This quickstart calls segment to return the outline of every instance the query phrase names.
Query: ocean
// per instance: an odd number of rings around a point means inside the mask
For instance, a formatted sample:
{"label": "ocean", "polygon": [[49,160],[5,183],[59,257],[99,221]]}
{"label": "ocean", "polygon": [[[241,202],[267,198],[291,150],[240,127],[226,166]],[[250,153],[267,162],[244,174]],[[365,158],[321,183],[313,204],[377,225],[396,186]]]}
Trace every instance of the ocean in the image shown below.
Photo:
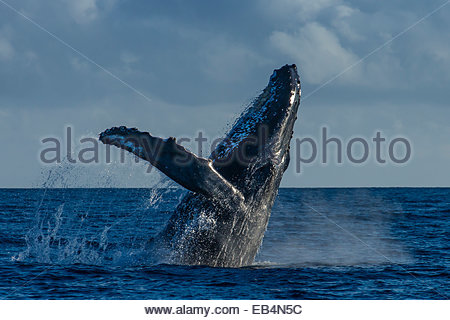
{"label": "ocean", "polygon": [[157,261],[145,248],[146,242],[162,228],[185,191],[173,188],[157,189],[0,189],[0,297],[4,299],[447,299],[450,295],[449,274],[450,188],[281,188],[272,213],[262,246],[254,264],[240,268],[214,268],[203,266],[173,265],[163,259]]}

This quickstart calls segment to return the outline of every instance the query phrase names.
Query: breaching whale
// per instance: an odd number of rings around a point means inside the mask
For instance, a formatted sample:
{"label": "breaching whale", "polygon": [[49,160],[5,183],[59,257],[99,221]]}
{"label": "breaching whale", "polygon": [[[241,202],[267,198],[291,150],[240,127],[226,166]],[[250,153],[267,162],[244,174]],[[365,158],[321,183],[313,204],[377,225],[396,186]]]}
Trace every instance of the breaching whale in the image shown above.
{"label": "breaching whale", "polygon": [[140,131],[135,128],[115,127],[102,132],[99,138],[103,143],[113,145],[126,150],[147,161],[176,182],[189,190],[177,206],[164,229],[149,242],[150,249],[164,254],[171,263],[223,267],[239,267],[252,264],[262,241],[283,174],[288,167],[290,143],[300,101],[301,89],[300,80],[295,65],[286,65],[274,71],[267,86],[242,114],[237,120],[227,135],[211,154],[209,159],[198,157],[177,143],[175,138],[162,139]]}

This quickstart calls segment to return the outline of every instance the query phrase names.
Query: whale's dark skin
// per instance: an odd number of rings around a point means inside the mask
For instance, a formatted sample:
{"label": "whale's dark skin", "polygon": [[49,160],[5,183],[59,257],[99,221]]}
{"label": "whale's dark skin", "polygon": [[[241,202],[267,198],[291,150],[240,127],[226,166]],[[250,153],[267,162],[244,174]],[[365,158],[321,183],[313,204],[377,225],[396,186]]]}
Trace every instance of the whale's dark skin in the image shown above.
{"label": "whale's dark skin", "polygon": [[150,243],[150,249],[165,256],[170,263],[227,267],[239,267],[252,264],[262,241],[283,174],[289,163],[289,147],[300,101],[301,87],[296,65],[286,65],[273,72],[268,85],[236,122],[228,134],[207,159],[197,157],[176,143],[174,137],[164,140],[150,135],[149,133],[123,127],[109,129],[100,134],[100,140],[104,143],[114,145],[127,150],[148,161],[165,174],[189,190],[174,211],[166,226]]}

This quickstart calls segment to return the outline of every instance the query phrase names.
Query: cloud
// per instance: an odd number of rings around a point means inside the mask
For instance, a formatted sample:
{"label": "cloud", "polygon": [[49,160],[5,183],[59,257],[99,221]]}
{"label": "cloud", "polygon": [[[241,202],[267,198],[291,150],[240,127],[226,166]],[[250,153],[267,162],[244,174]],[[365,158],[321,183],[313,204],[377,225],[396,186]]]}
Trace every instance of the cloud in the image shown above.
{"label": "cloud", "polygon": [[139,61],[139,57],[136,55],[130,52],[125,51],[121,53],[120,58],[122,62],[128,65],[128,64],[132,64],[137,62]]}
{"label": "cloud", "polygon": [[69,11],[74,20],[79,24],[88,24],[92,22],[98,18],[102,11],[109,11],[116,4],[116,0],[80,0],[74,1],[70,0],[66,0],[66,3],[69,9]]}
{"label": "cloud", "polygon": [[359,10],[346,5],[339,5],[334,8],[335,12],[334,11],[335,16],[330,20],[334,31],[345,39],[354,42],[361,41],[365,38],[360,34],[361,28],[356,28],[355,25],[356,25],[355,20],[359,19],[363,16]]}
{"label": "cloud", "polygon": [[77,22],[81,24],[90,22],[96,19],[98,14],[97,0],[78,0],[76,1],[68,1],[69,8],[71,13],[73,17]]}
{"label": "cloud", "polygon": [[1,34],[0,36],[0,60],[10,60],[14,55],[15,51],[13,47],[9,41],[5,38],[1,37]]}
{"label": "cloud", "polygon": [[[317,84],[323,83],[357,61],[358,57],[348,48],[344,48],[335,34],[319,23],[314,22],[307,24],[296,32],[291,34],[291,33],[276,31],[270,36],[270,43],[282,53],[300,64],[306,81],[310,83]],[[348,74],[344,78],[349,79]]]}
{"label": "cloud", "polygon": [[[31,0],[17,0],[16,7],[54,34],[152,99],[150,103],[100,69],[11,11],[0,9],[0,136],[14,133],[13,129],[20,126],[21,135],[12,143],[7,139],[2,140],[13,152],[21,152],[24,141],[33,136],[46,135],[50,126],[57,131],[68,121],[96,131],[108,126],[126,124],[159,131],[165,135],[195,132],[198,128],[209,129],[227,121],[221,118],[240,112],[244,103],[265,86],[273,69],[287,63],[297,63],[301,73],[303,89],[305,95],[402,31],[439,5],[440,0],[420,1],[403,0],[374,2],[355,0],[260,0],[215,2],[193,1],[187,5],[182,1],[120,1],[114,0],[46,1],[44,7]],[[314,130],[326,122],[336,134],[344,135],[370,128],[398,128],[392,119],[401,119],[400,135],[407,131],[416,140],[423,136],[415,148],[417,156],[426,151],[425,145],[442,146],[442,153],[435,151],[435,157],[446,165],[435,166],[446,169],[448,141],[435,141],[427,130],[422,129],[423,118],[435,123],[449,116],[442,109],[448,109],[450,72],[450,43],[446,41],[450,23],[447,6],[421,23],[303,102],[295,131]],[[321,167],[301,178],[285,175],[295,185],[337,185],[351,181],[332,166],[326,174]],[[34,151],[26,157],[3,160],[7,169],[0,172],[16,185],[25,184],[25,173],[19,180],[15,171],[28,166],[35,155]],[[375,184],[383,184],[386,177],[369,168],[365,171]],[[417,167],[405,170],[404,184],[417,184],[421,177],[409,178],[405,175],[424,165],[418,161]],[[445,185],[448,177],[436,177],[428,179]],[[432,133],[444,137],[446,123]],[[28,143],[29,150],[34,150],[37,139]],[[52,115],[63,107],[67,109],[57,117]],[[30,118],[29,122],[16,115],[20,112]],[[374,118],[384,112],[387,116]]]}
{"label": "cloud", "polygon": [[[238,43],[221,38],[211,38],[206,43],[201,55],[204,55],[205,62],[202,68],[206,75],[212,79],[222,82],[235,82],[249,74],[253,67],[261,62],[262,58],[255,52],[244,44]],[[239,78],[235,76],[239,74]]]}
{"label": "cloud", "polygon": [[293,17],[298,21],[302,21],[302,22],[315,20],[318,14],[328,9],[338,6],[343,1],[337,0],[317,0],[313,1],[307,0],[280,0],[276,1],[266,0],[260,0],[260,5],[269,16],[286,21]]}
{"label": "cloud", "polygon": [[74,70],[78,72],[82,72],[86,73],[90,71],[91,69],[91,64],[87,61],[77,56],[75,56],[70,59],[70,63]]}

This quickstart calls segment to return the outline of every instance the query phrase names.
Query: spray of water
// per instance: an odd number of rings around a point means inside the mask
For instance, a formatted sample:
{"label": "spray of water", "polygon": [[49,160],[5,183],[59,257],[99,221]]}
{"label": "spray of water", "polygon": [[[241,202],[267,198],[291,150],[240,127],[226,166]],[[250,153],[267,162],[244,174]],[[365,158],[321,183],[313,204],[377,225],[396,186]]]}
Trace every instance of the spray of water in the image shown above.
{"label": "spray of water", "polygon": [[[43,189],[42,197],[36,209],[33,222],[25,236],[26,248],[11,259],[18,261],[32,261],[49,264],[122,265],[148,264],[148,261],[154,261],[145,249],[148,240],[152,233],[156,233],[157,228],[147,228],[145,222],[149,215],[166,211],[168,206],[173,206],[167,203],[165,193],[174,192],[173,184],[167,179],[157,174],[160,180],[153,179],[149,184],[149,189],[137,191],[139,195],[137,202],[127,199],[125,195],[133,189],[122,190],[104,189],[104,187],[114,185],[113,181],[120,178],[123,184],[124,176],[117,177],[117,172],[112,167],[105,170],[86,170],[86,166],[79,167],[65,161],[59,167],[50,169],[43,173],[43,180],[40,184]],[[168,215],[158,214],[161,218],[159,224],[163,225]],[[125,203],[126,207],[118,208]],[[120,195],[125,198],[119,200]]]}
{"label": "spray of water", "polygon": [[[157,234],[165,224],[175,206],[185,193],[179,191],[177,197],[169,193],[176,184],[154,171],[154,179],[149,179],[148,190],[141,195],[139,201],[125,210],[117,208],[118,202],[112,194],[105,196],[106,189],[84,190],[74,188],[114,186],[116,181],[133,183],[134,176],[125,172],[135,165],[131,160],[128,169],[122,164],[112,165],[104,170],[92,169],[85,166],[79,167],[65,161],[59,167],[46,170],[43,174],[43,179],[39,184],[43,189],[42,197],[37,206],[33,223],[25,234],[26,249],[11,258],[18,261],[33,261],[52,264],[132,265],[136,264],[171,263],[170,254],[163,253],[157,256],[145,249],[150,237]],[[393,263],[406,264],[412,261],[411,256],[390,230],[395,214],[402,211],[401,205],[367,191],[356,190],[346,193],[338,192],[334,197],[325,191],[309,192],[297,199],[289,199],[290,195],[275,204],[263,245],[258,255],[256,266],[313,266],[330,265],[337,266]],[[214,229],[216,221],[211,217],[200,212],[185,230],[185,235]],[[118,195],[127,191],[117,191]],[[147,222],[150,214],[152,219]]]}
{"label": "spray of water", "polygon": [[[354,189],[346,192],[341,191],[332,196],[324,189],[306,193],[298,199],[290,199],[290,195],[286,195],[286,199],[276,203],[272,214],[281,216],[271,220],[260,252],[257,258],[256,265],[303,266],[343,266],[366,265],[395,264],[407,264],[413,262],[413,258],[405,247],[391,231],[396,214],[403,212],[401,205],[376,195],[368,190]],[[273,231],[283,229],[283,233]]]}

